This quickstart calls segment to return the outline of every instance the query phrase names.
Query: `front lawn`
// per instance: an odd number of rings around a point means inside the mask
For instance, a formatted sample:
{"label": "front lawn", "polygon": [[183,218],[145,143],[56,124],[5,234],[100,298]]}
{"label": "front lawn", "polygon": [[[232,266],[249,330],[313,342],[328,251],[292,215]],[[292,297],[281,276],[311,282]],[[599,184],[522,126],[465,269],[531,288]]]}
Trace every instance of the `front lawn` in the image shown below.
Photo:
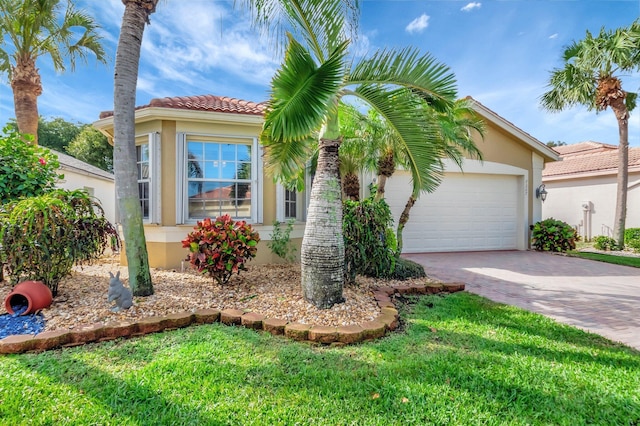
{"label": "front lawn", "polygon": [[617,255],[606,254],[590,252],[578,251],[572,251],[568,253],[572,256],[579,257],[592,260],[602,261],[603,262],[640,268],[640,257]]}
{"label": "front lawn", "polygon": [[199,326],[148,336],[38,354],[15,355],[0,357],[0,424],[201,425],[267,425],[294,424],[315,425],[540,424],[577,425],[581,424],[632,425],[640,424],[640,353],[533,313],[494,303],[466,292],[445,296],[424,296],[401,310],[405,329],[379,341],[348,347],[318,347],[248,330],[218,324]]}

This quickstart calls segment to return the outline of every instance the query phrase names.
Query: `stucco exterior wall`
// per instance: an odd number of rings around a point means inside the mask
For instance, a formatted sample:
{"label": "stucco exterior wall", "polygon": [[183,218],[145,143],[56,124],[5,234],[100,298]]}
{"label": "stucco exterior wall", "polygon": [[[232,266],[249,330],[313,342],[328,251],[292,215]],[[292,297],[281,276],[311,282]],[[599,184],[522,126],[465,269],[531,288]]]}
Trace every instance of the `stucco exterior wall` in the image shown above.
{"label": "stucco exterior wall", "polygon": [[[182,247],[181,242],[193,228],[194,223],[180,224],[182,211],[176,211],[182,200],[178,199],[182,191],[177,176],[183,166],[176,164],[183,153],[177,149],[184,133],[187,141],[191,138],[233,139],[238,137],[249,139],[258,138],[262,125],[262,117],[255,115],[229,114],[220,112],[197,111],[152,106],[136,111],[136,134],[143,144],[146,136],[156,148],[159,177],[152,178],[159,189],[159,219],[150,220],[145,226],[145,231],[151,267],[178,269],[182,267],[188,251]],[[478,104],[478,110],[486,124],[485,138],[474,136],[485,161],[484,165],[470,159],[465,163],[468,173],[496,173],[516,176],[518,184],[518,226],[521,230],[518,247],[528,245],[528,226],[531,222],[533,205],[540,202],[535,199],[533,184],[539,180],[540,163],[556,156],[552,151],[530,136]],[[256,189],[258,213],[252,216],[257,221],[253,225],[262,238],[254,264],[282,261],[267,248],[267,241],[271,239],[272,225],[276,218],[283,216],[283,192],[266,173],[262,165],[258,163],[259,182]],[[304,230],[304,214],[298,214],[298,221],[290,238],[298,248],[298,256]],[[112,118],[107,117],[94,124],[107,135],[112,135],[113,127]],[[262,148],[257,148],[257,157],[261,158]],[[307,194],[301,194],[300,205]]]}
{"label": "stucco exterior wall", "polygon": [[[615,212],[617,184],[615,175],[606,175],[573,179],[567,179],[559,180],[545,179],[545,183],[548,193],[548,197],[542,208],[543,218],[552,217],[565,222],[575,227],[581,236],[590,239],[599,235],[605,235],[612,236]],[[627,205],[626,228],[640,227],[640,173],[629,174],[629,187],[627,197]]]}
{"label": "stucco exterior wall", "polygon": [[93,176],[93,175],[82,173],[66,169],[61,170],[65,178],[56,185],[58,188],[70,190],[84,189],[98,199],[104,210],[106,219],[113,223],[117,222],[116,221],[115,184],[113,180],[109,180]]}

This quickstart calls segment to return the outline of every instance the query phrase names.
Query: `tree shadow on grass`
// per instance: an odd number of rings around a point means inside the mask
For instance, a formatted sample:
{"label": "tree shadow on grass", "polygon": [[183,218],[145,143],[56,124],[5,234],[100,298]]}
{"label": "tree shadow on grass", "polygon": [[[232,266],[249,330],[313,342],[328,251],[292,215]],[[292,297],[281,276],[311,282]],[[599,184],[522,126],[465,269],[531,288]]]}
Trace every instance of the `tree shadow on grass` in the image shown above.
{"label": "tree shadow on grass", "polygon": [[[159,347],[155,341],[144,338],[87,345],[81,347],[47,352],[40,354],[30,354],[15,356],[26,369],[44,378],[53,385],[61,384],[68,392],[69,399],[65,401],[65,397],[55,397],[56,402],[46,406],[48,414],[40,407],[35,408],[37,421],[43,424],[87,424],[188,425],[203,425],[220,424],[220,420],[202,411],[200,406],[181,402],[173,398],[166,392],[148,384],[144,374],[136,374],[152,365],[154,357],[167,349]],[[80,416],[74,420],[58,416],[58,408],[62,413],[75,412]],[[23,406],[23,418],[33,418],[29,414],[33,407]],[[41,389],[38,383],[33,383],[33,389],[43,391],[45,401],[50,391]],[[170,375],[171,371],[158,371],[161,375],[165,374]],[[83,409],[84,401],[93,408]],[[110,366],[108,370],[101,366]]]}
{"label": "tree shadow on grass", "polygon": [[[434,309],[420,304],[405,315],[408,326],[405,333],[396,333],[379,341],[341,348],[329,348],[294,342],[244,329],[214,324],[132,339],[40,354],[15,357],[23,367],[70,389],[77,399],[87,398],[100,406],[101,413],[80,412],[77,423],[96,418],[92,423],[115,424],[288,424],[303,423],[328,424],[460,424],[483,423],[539,424],[630,423],[640,418],[639,395],[602,391],[592,371],[619,372],[621,368],[633,371],[635,360],[626,359],[624,350],[568,337],[574,348],[592,348],[600,358],[590,359],[587,354],[567,355],[560,349],[537,346],[533,343],[498,342],[481,335],[443,328],[433,333],[427,324],[437,321],[451,323],[462,320],[473,325],[474,321],[485,327],[527,328],[516,314],[498,312],[499,307],[486,305],[487,312],[479,312],[473,296],[469,309],[457,308],[456,297],[436,299]],[[564,362],[572,362],[574,369],[585,372],[586,384],[582,377],[558,376],[547,371]],[[539,338],[558,339],[562,333],[546,323]],[[611,358],[613,371],[601,364],[603,354]]]}

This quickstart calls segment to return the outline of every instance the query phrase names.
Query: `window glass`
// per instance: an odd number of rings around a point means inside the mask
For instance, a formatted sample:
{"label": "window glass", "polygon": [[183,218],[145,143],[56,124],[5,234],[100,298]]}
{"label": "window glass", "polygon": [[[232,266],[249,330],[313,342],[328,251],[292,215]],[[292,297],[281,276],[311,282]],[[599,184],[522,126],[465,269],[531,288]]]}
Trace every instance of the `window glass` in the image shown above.
{"label": "window glass", "polygon": [[297,194],[295,190],[291,190],[285,189],[285,218],[297,218]]}
{"label": "window glass", "polygon": [[188,144],[187,174],[188,210],[188,219],[201,219],[205,217],[216,217],[226,213],[235,218],[251,219],[252,204],[251,197],[251,145],[210,142],[190,142]]}
{"label": "window glass", "polygon": [[148,144],[145,144],[136,146],[137,169],[139,194],[143,219],[149,219],[150,205],[150,183],[149,160],[149,148]]}

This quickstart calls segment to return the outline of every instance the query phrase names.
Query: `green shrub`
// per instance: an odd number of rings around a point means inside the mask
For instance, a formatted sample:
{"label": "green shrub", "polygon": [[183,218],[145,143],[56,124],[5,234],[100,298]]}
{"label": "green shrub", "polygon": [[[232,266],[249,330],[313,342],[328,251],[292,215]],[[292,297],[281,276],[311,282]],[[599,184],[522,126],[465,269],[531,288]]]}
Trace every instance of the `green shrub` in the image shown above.
{"label": "green shrub", "polygon": [[576,243],[579,239],[576,230],[565,222],[551,218],[535,223],[532,228],[532,243],[535,249],[539,251],[544,251],[563,252],[575,249]]}
{"label": "green shrub", "polygon": [[257,245],[260,240],[259,234],[248,224],[244,221],[234,221],[228,214],[214,219],[206,218],[202,221],[198,221],[194,229],[182,242],[183,248],[188,248],[190,252],[187,259],[200,273],[209,275],[216,282],[221,285],[226,284],[234,273],[239,274],[241,270],[246,270],[246,262],[254,258],[257,252]]}
{"label": "green shrub", "polygon": [[394,271],[391,278],[399,280],[405,280],[413,278],[420,278],[427,277],[423,266],[411,260],[401,257],[397,259]]}
{"label": "green shrub", "polygon": [[629,228],[625,230],[624,237],[625,244],[629,247],[633,249],[637,252],[640,252],[640,228]]}
{"label": "green shrub", "polygon": [[0,263],[4,264],[11,282],[15,283],[26,280],[41,280],[52,290],[53,296],[57,295],[58,283],[71,272],[72,266],[88,263],[100,256],[117,234],[115,228],[104,217],[100,204],[83,191],[55,190],[41,196],[26,198],[4,205],[0,212],[0,244],[3,248],[0,254]]}
{"label": "green shrub", "polygon": [[622,249],[618,245],[615,239],[611,237],[601,235],[593,238],[594,244],[594,248],[601,250],[611,250],[616,251]]}
{"label": "green shrub", "polygon": [[6,127],[3,131],[6,135],[0,138],[0,204],[4,204],[10,201],[25,197],[31,197],[41,195],[49,190],[53,189],[57,180],[63,177],[56,172],[59,167],[57,156],[53,154],[47,149],[25,142],[18,133]]}
{"label": "green shrub", "polygon": [[345,282],[353,283],[357,274],[375,277],[391,277],[394,271],[396,262],[395,252],[396,248],[396,240],[390,227],[393,221],[389,207],[384,200],[377,201],[371,198],[360,201],[346,200],[343,205],[343,231],[345,247]]}
{"label": "green shrub", "polygon": [[290,219],[286,224],[285,229],[281,228],[282,223],[278,221],[274,221],[271,239],[267,244],[271,251],[278,256],[288,262],[292,262],[297,259],[295,253],[297,248],[291,244],[290,238],[290,234],[293,228],[294,219]]}

